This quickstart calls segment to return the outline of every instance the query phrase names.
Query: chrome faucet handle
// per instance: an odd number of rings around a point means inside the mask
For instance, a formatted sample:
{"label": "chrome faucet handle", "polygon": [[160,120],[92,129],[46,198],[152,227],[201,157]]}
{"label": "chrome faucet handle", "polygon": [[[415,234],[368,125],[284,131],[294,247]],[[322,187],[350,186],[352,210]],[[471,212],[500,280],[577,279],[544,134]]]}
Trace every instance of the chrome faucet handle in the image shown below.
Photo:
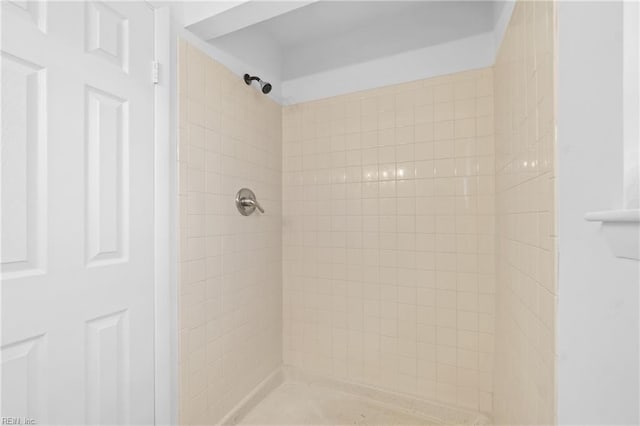
{"label": "chrome faucet handle", "polygon": [[262,213],[264,213],[264,210],[259,203],[255,200],[248,198],[242,198],[240,201],[243,206],[246,207],[252,207],[252,206],[256,208]]}
{"label": "chrome faucet handle", "polygon": [[265,212],[261,205],[257,202],[256,197],[252,190],[247,188],[243,188],[238,191],[235,201],[237,209],[242,215],[247,216],[251,215],[257,208],[261,213]]}

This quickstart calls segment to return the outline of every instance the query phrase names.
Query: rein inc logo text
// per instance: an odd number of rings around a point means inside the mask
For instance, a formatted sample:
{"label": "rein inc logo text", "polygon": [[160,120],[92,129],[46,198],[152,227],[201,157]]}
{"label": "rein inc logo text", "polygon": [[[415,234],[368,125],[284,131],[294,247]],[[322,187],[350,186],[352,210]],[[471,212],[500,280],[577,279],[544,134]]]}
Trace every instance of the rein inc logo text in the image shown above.
{"label": "rein inc logo text", "polygon": [[3,425],[33,425],[37,424],[36,420],[32,418],[26,417],[1,417],[0,420],[0,424]]}

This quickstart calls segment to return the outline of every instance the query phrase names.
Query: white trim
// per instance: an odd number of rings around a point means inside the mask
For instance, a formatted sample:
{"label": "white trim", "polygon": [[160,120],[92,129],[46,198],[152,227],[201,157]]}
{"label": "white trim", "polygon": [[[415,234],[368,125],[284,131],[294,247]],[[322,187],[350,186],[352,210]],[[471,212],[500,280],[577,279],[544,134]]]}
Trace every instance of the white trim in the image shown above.
{"label": "white trim", "polygon": [[177,209],[175,130],[172,125],[177,115],[172,105],[172,83],[174,79],[175,59],[172,54],[172,37],[170,8],[166,6],[154,10],[155,29],[154,40],[155,59],[159,64],[159,81],[155,84],[154,139],[155,151],[154,162],[154,225],[155,247],[154,259],[155,285],[155,424],[177,424],[178,403],[177,322],[177,260],[176,207]]}
{"label": "white trim", "polygon": [[[623,7],[623,143],[623,206],[627,209],[640,209],[640,6],[635,2],[624,2]],[[613,253],[618,257],[640,260],[640,210],[637,210],[635,227],[628,223],[623,224],[608,222],[603,219],[611,219],[610,214],[603,218],[602,230]],[[640,277],[640,261],[637,270]],[[640,393],[638,402],[640,405]],[[638,380],[640,384],[640,374]]]}
{"label": "white trim", "polygon": [[495,58],[493,46],[493,32],[482,34],[454,41],[349,66],[282,82],[282,105],[288,105],[360,91],[434,77],[436,76],[492,66]]}
{"label": "white trim", "polygon": [[623,192],[624,208],[640,208],[640,131],[639,127],[640,109],[640,8],[636,2],[625,2],[623,6],[623,58],[624,62],[623,69],[623,122],[624,154],[623,167],[624,173]]}

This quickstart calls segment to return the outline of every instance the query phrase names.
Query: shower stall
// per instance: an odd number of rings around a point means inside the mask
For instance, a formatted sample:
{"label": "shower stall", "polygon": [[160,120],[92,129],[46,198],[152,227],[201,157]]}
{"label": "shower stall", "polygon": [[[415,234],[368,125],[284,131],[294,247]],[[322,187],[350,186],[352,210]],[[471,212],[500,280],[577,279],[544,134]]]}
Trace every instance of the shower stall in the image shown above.
{"label": "shower stall", "polygon": [[[555,9],[551,2],[518,2],[512,10],[505,5],[504,33],[494,64],[395,84],[372,83],[366,90],[345,90],[334,96],[321,95],[307,101],[272,99],[260,78],[246,74],[243,79],[207,54],[209,48],[188,37],[179,40],[180,306],[180,422],[184,424],[228,423],[267,424],[479,424],[489,422],[551,424],[555,422],[554,328],[556,246],[554,213],[555,143],[554,81]],[[245,216],[232,202],[241,188],[250,188],[265,211]],[[228,53],[236,53],[234,40],[221,41]],[[249,86],[254,79],[261,83],[262,91]],[[324,4],[311,5],[320,13]],[[253,39],[238,37],[243,44]]]}

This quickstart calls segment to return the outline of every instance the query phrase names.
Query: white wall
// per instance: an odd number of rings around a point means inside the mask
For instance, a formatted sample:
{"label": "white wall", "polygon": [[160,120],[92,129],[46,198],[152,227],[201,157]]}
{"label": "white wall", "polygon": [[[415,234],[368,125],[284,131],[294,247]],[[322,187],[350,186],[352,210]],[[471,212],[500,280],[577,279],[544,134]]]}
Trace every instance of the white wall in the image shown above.
{"label": "white wall", "polygon": [[622,2],[558,2],[558,170],[559,294],[558,317],[558,424],[637,424],[640,420],[638,410],[638,290],[640,286],[637,261],[613,258],[601,233],[599,224],[584,221],[583,216],[586,212],[619,208],[623,206],[622,57]]}

